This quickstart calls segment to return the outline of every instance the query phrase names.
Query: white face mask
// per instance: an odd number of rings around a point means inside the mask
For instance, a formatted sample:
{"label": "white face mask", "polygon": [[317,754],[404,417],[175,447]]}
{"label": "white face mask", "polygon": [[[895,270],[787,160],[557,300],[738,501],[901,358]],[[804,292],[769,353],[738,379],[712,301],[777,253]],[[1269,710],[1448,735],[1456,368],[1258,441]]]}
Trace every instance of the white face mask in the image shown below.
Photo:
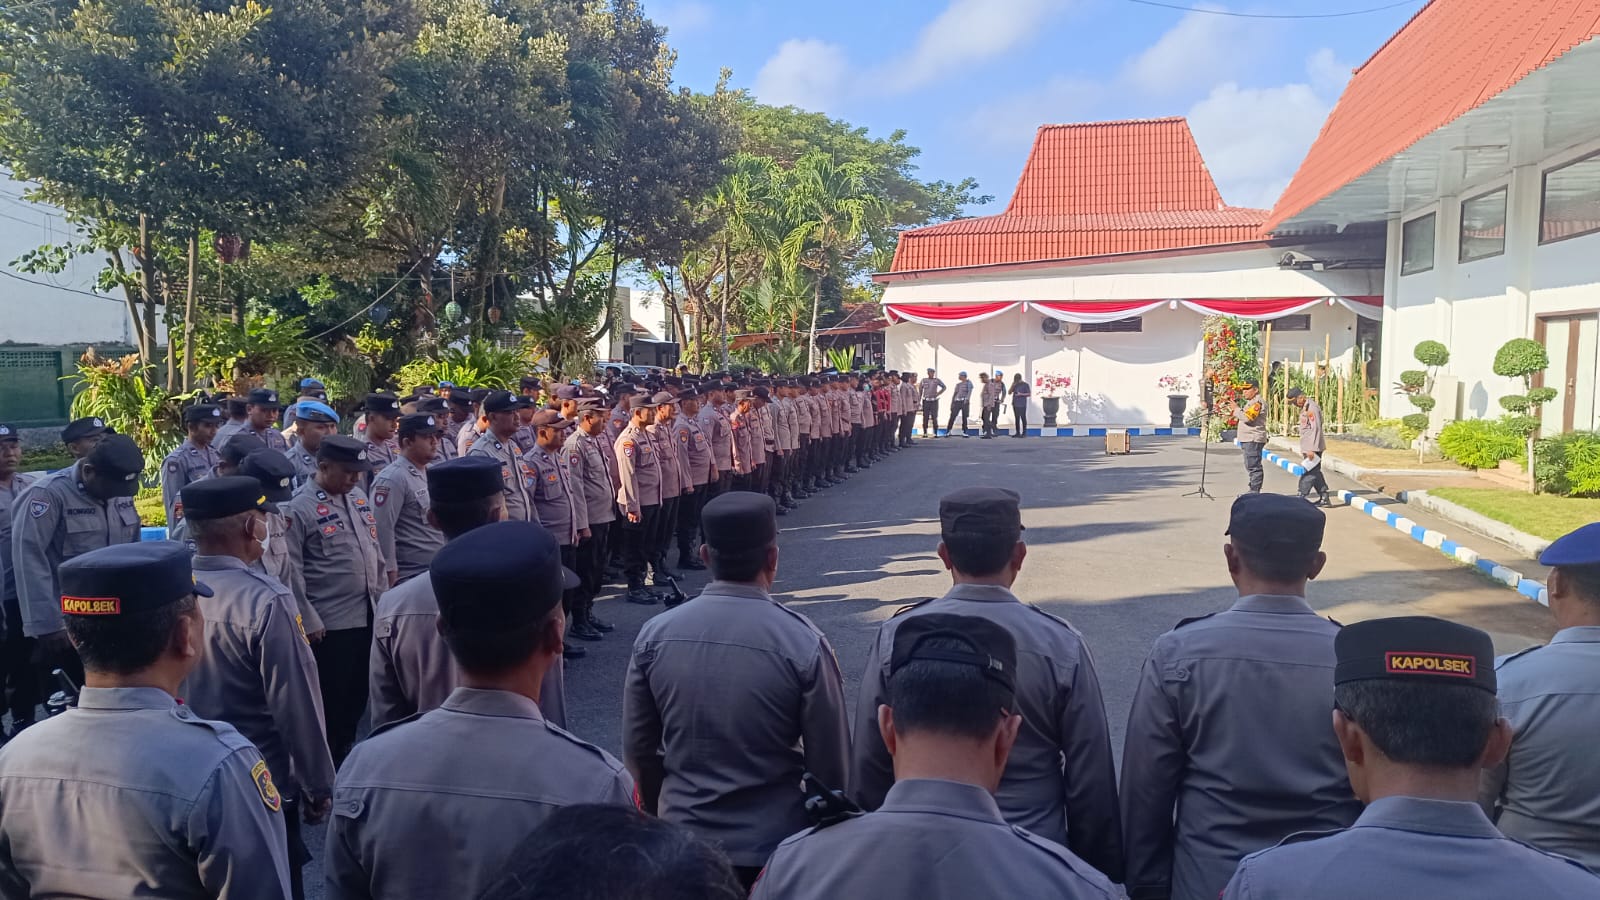
{"label": "white face mask", "polygon": [[270,524],[267,518],[259,520],[262,524],[263,534],[258,540],[262,556],[266,556],[270,547],[272,534]]}

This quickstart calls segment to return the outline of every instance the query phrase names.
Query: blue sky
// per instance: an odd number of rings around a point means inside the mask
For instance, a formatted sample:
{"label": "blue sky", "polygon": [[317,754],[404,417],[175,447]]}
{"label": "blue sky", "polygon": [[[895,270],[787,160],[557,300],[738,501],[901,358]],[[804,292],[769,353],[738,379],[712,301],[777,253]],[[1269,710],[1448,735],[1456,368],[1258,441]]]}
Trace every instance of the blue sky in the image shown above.
{"label": "blue sky", "polygon": [[[734,85],[751,89],[761,101],[821,111],[884,134],[901,127],[923,152],[920,162],[924,177],[952,180],[971,175],[996,202],[972,212],[998,212],[1014,187],[1038,124],[1186,115],[1225,200],[1232,205],[1270,207],[1302,158],[1354,66],[1361,64],[1424,3],[1420,0],[1381,12],[1344,18],[1307,20],[1249,19],[1157,8],[1121,0],[827,0],[783,3],[740,0],[643,0],[646,14],[669,28],[669,41],[678,51],[677,81],[698,90],[711,89],[722,66],[733,69]],[[1232,0],[1227,4],[1193,4],[1236,13],[1321,14],[1386,5],[1384,0]]]}

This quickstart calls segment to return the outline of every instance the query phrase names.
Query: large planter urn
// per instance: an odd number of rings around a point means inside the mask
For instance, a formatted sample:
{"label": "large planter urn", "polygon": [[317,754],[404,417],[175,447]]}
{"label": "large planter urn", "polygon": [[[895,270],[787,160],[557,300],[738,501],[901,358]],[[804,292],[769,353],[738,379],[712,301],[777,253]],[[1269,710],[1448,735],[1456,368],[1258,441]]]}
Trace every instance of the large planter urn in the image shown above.
{"label": "large planter urn", "polygon": [[1184,416],[1188,399],[1188,395],[1176,394],[1170,394],[1169,401],[1170,426],[1175,429],[1184,427]]}
{"label": "large planter urn", "polygon": [[1056,427],[1060,404],[1060,398],[1056,397],[1045,397],[1041,399],[1044,420],[1043,427]]}

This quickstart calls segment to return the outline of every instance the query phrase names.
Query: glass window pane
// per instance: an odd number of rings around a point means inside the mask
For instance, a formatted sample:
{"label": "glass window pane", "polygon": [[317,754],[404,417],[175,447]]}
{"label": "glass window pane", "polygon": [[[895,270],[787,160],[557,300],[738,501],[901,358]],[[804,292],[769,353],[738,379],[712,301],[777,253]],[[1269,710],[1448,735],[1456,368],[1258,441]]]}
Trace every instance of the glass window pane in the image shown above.
{"label": "glass window pane", "polygon": [[1494,192],[1464,201],[1461,207],[1462,213],[1459,261],[1465,262],[1503,254],[1505,247],[1505,232],[1507,191],[1503,188]]}
{"label": "glass window pane", "polygon": [[1430,270],[1434,265],[1435,239],[1435,214],[1431,214],[1406,222],[1403,226],[1401,275],[1407,275]]}
{"label": "glass window pane", "polygon": [[1556,241],[1569,237],[1600,231],[1600,154],[1545,173],[1544,180],[1540,242]]}

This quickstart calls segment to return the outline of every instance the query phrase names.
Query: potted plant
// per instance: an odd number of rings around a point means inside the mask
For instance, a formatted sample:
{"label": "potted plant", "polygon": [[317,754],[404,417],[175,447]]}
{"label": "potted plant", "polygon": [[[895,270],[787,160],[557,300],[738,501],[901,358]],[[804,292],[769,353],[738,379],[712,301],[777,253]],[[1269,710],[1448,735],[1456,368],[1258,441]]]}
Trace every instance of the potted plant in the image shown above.
{"label": "potted plant", "polygon": [[1170,422],[1171,427],[1176,428],[1184,427],[1184,416],[1189,395],[1192,385],[1193,373],[1182,376],[1172,375],[1161,376],[1157,384],[1168,393]]}
{"label": "potted plant", "polygon": [[1036,375],[1034,388],[1040,397],[1044,418],[1043,427],[1056,427],[1062,395],[1071,388],[1072,379],[1068,376],[1051,373],[1040,373]]}

